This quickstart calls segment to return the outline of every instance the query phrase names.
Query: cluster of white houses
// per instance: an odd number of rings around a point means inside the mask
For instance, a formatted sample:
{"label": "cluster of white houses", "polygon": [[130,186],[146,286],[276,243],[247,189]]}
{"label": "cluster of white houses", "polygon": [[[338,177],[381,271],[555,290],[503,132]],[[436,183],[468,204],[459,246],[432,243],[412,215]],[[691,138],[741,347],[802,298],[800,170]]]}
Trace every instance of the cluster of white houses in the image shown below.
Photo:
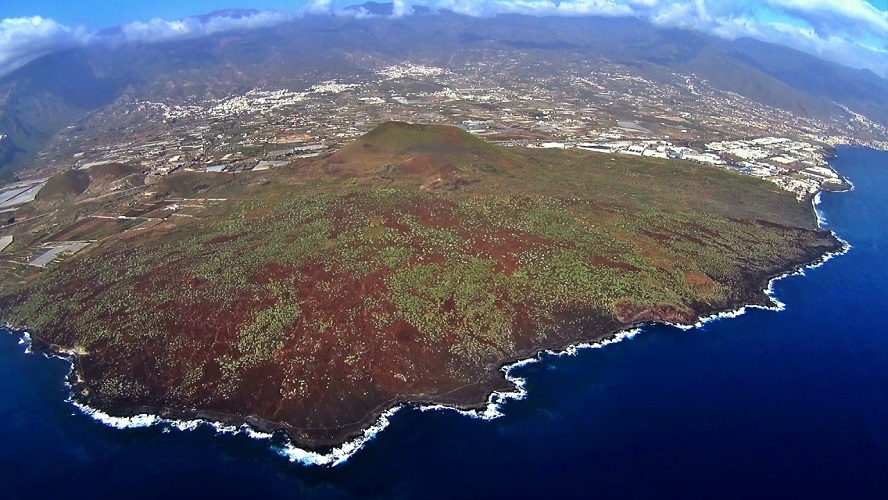
{"label": "cluster of white houses", "polygon": [[825,149],[814,144],[778,137],[763,137],[747,140],[714,142],[706,144],[705,151],[701,152],[690,147],[678,146],[667,140],[617,140],[571,143],[563,142],[546,142],[527,145],[528,147],[558,149],[574,147],[588,151],[610,154],[620,154],[669,159],[682,159],[710,165],[720,165],[738,172],[766,179],[789,191],[796,193],[800,198],[818,191],[830,183],[839,185],[844,182],[839,175],[827,165]]}

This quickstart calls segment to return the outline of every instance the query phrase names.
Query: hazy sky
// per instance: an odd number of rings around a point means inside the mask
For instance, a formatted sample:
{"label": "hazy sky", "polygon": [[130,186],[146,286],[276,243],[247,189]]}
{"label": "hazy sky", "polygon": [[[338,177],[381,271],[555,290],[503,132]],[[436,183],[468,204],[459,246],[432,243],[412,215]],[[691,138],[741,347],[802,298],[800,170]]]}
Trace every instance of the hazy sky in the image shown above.
{"label": "hazy sky", "polygon": [[[746,36],[784,44],[843,64],[870,69],[888,78],[888,0],[475,0],[395,0],[397,14],[410,15],[410,5],[432,5],[469,15],[488,16],[510,12],[538,15],[583,16],[594,15],[641,17],[661,26],[691,28],[729,39]],[[268,26],[309,11],[334,13],[343,6],[365,1],[291,0],[0,0],[0,76],[38,56],[61,48],[94,42],[99,29],[121,25],[127,39],[150,41],[199,36],[235,28]],[[251,8],[266,11],[250,18],[219,20],[206,24],[183,18],[226,8]]]}

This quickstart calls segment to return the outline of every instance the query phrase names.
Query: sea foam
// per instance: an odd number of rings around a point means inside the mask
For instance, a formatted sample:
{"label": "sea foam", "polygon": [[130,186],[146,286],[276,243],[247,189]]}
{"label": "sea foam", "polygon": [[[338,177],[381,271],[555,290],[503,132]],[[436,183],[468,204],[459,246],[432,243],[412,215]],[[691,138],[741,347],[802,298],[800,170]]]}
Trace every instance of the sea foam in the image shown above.
{"label": "sea foam", "polygon": [[463,409],[449,405],[435,404],[422,404],[417,407],[422,411],[431,411],[438,410],[453,411],[465,416],[486,420],[490,420],[503,416],[502,407],[508,400],[522,400],[527,396],[526,379],[512,374],[513,370],[541,361],[543,355],[557,356],[575,356],[580,350],[601,348],[633,337],[642,331],[638,328],[631,328],[620,332],[596,342],[571,344],[562,350],[544,350],[531,357],[522,359],[502,367],[505,379],[513,385],[513,389],[506,391],[494,391],[488,397],[487,404],[481,409]]}
{"label": "sea foam", "polygon": [[[787,307],[776,295],[774,285],[778,281],[791,276],[804,276],[806,270],[818,268],[833,258],[848,253],[852,248],[850,243],[838,236],[834,231],[829,231],[842,245],[840,250],[833,252],[828,252],[815,262],[800,267],[770,279],[766,287],[763,291],[768,297],[771,304],[762,306],[753,304],[744,305],[732,310],[717,313],[703,317],[693,324],[689,325],[666,323],[668,325],[685,331],[703,327],[706,324],[716,320],[736,318],[743,315],[750,309],[759,309],[778,312],[784,311]],[[827,221],[825,216],[819,207],[822,201],[821,197],[822,191],[812,197],[812,207],[816,215],[818,228],[826,229]],[[846,180],[851,187],[847,191],[852,191],[855,186]]]}
{"label": "sea foam", "polygon": [[19,345],[25,345],[25,353],[32,353],[31,347],[32,343],[32,340],[29,332],[25,331],[22,335],[18,342]]}
{"label": "sea foam", "polygon": [[[176,430],[184,432],[193,431],[204,426],[212,427],[218,435],[235,435],[242,434],[257,441],[266,442],[276,453],[292,462],[310,465],[335,467],[344,463],[359,451],[378,434],[389,426],[391,417],[407,405],[423,411],[452,411],[471,418],[490,420],[503,416],[502,406],[510,400],[521,400],[527,397],[526,379],[513,374],[514,370],[541,361],[544,355],[557,356],[576,356],[580,350],[601,348],[632,338],[641,332],[641,328],[637,327],[621,331],[597,342],[572,344],[561,350],[544,350],[533,356],[516,361],[501,368],[507,381],[514,387],[510,390],[492,392],[488,397],[486,405],[479,409],[464,409],[449,405],[433,404],[402,403],[383,412],[372,425],[365,429],[359,436],[336,447],[326,453],[317,452],[300,448],[288,440],[283,445],[274,443],[274,434],[258,431],[246,424],[238,426],[201,419],[176,420],[145,413],[126,417],[117,417],[79,402],[71,395],[68,400],[85,415],[106,425],[119,429],[131,429],[161,426],[165,432]],[[851,245],[831,232],[842,244],[842,250],[828,253],[816,262],[770,279],[764,291],[771,301],[770,306],[747,305],[701,318],[693,325],[666,324],[684,330],[699,328],[712,321],[727,318],[735,318],[744,314],[751,308],[780,311],[787,307],[775,295],[774,282],[792,275],[804,275],[805,269],[817,268],[838,255],[842,255],[851,250]],[[812,201],[819,227],[823,228],[827,223],[825,217],[819,209],[821,199],[819,191]],[[22,330],[19,344],[26,345],[25,353],[31,353],[32,338],[28,332]],[[69,361],[71,373],[75,372],[72,353],[60,352],[51,355]],[[10,331],[16,331],[8,324]]]}
{"label": "sea foam", "polygon": [[[165,432],[178,431],[187,432],[210,426],[218,435],[235,435],[242,434],[252,439],[267,443],[276,453],[292,462],[310,465],[335,467],[344,463],[358,452],[379,433],[389,426],[391,417],[406,406],[415,407],[422,411],[442,410],[453,411],[469,417],[490,420],[503,416],[502,407],[507,401],[524,399],[527,394],[526,379],[513,375],[513,370],[541,361],[543,353],[556,356],[574,356],[582,349],[603,347],[632,337],[641,331],[636,327],[594,343],[581,343],[569,346],[561,351],[545,350],[534,356],[516,361],[502,367],[505,377],[513,386],[513,390],[492,392],[488,397],[487,404],[481,409],[462,409],[452,406],[435,404],[419,405],[412,403],[404,403],[389,409],[381,414],[373,424],[361,432],[359,436],[340,445],[325,453],[303,449],[288,440],[283,444],[273,443],[274,434],[258,431],[246,424],[239,426],[201,419],[178,420],[147,413],[128,416],[115,416],[76,400],[71,385],[66,378],[65,383],[72,391],[67,401],[87,417],[115,429],[140,429],[159,426]],[[69,353],[60,352],[51,355],[69,362],[71,374],[74,370],[73,356]],[[30,352],[31,336],[23,331],[19,343],[28,345],[26,352]]]}
{"label": "sea foam", "polygon": [[352,456],[361,449],[380,432],[390,425],[390,418],[405,405],[401,404],[383,412],[373,425],[364,430],[360,436],[337,447],[327,453],[314,452],[297,447],[290,442],[282,446],[276,447],[279,454],[287,458],[292,462],[297,462],[307,465],[315,465],[336,466],[346,462]]}

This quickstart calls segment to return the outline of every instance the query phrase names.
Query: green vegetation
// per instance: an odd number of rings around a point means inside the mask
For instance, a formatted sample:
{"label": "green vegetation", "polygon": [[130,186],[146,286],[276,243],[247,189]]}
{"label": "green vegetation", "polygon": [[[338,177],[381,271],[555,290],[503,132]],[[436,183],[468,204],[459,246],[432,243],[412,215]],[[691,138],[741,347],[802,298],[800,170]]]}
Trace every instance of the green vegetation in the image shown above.
{"label": "green vegetation", "polygon": [[[689,321],[698,313],[756,298],[766,278],[810,259],[838,244],[829,234],[812,228],[810,209],[766,183],[720,170],[677,162],[628,160],[570,152],[506,151],[450,129],[435,143],[439,128],[411,128],[400,125],[379,129],[349,147],[374,150],[362,157],[366,164],[345,178],[316,173],[327,164],[305,166],[297,176],[283,171],[258,190],[258,175],[200,177],[193,174],[169,177],[162,187],[179,196],[223,193],[231,198],[192,218],[177,218],[175,227],[109,243],[42,273],[38,279],[1,290],[4,320],[37,328],[42,339],[86,352],[81,358],[92,397],[177,407],[205,407],[229,413],[254,414],[297,427],[330,426],[325,414],[337,421],[396,398],[445,394],[496,379],[500,362],[554,342],[588,340],[597,333],[571,330],[564,320],[590,317],[610,327],[654,319]],[[449,156],[474,182],[454,191],[419,190],[423,174],[395,174],[383,183],[377,175],[385,165],[401,161],[384,151],[407,147],[423,151],[444,149],[456,140]],[[485,164],[500,164],[503,172],[485,173]]]}
{"label": "green vegetation", "polygon": [[288,333],[293,327],[300,314],[300,310],[298,304],[281,303],[258,312],[252,323],[240,329],[238,333],[237,347],[247,361],[246,365],[253,365],[271,359],[285,344],[288,339]]}

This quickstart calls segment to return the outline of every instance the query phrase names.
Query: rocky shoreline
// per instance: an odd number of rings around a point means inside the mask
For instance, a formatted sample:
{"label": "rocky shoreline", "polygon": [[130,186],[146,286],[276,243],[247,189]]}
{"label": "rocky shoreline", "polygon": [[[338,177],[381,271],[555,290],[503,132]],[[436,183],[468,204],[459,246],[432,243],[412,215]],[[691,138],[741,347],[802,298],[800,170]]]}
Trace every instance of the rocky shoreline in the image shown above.
{"label": "rocky shoreline", "polygon": [[[773,279],[820,262],[846,245],[823,227],[817,213],[773,186],[727,172],[668,162],[590,170],[558,156],[528,158],[514,196],[484,194],[474,197],[417,194],[407,190],[320,195],[312,192],[286,202],[262,198],[280,218],[254,217],[256,209],[245,210],[235,229],[207,229],[191,238],[164,232],[149,247],[123,242],[74,266],[61,266],[2,297],[1,309],[18,323],[34,321],[33,348],[71,361],[71,399],[83,412],[107,423],[129,418],[134,426],[160,421],[188,426],[197,421],[241,428],[322,458],[361,445],[402,405],[452,409],[481,418],[495,418],[503,401],[524,396],[523,384],[509,372],[545,352],[574,351],[580,346],[605,344],[623,338],[642,325],[661,323],[687,327],[750,307],[773,307],[766,288]],[[510,165],[518,159],[454,129],[410,126],[388,125],[344,150],[365,164],[366,144],[401,144],[403,132],[435,151],[455,138],[463,141],[468,155],[486,155]],[[577,189],[571,177],[622,187],[619,196],[604,188],[592,199],[564,197]],[[566,183],[541,186],[558,196],[526,195],[542,180]],[[365,260],[371,259],[365,272],[350,269]],[[178,271],[160,264],[176,258]],[[253,261],[257,244],[266,252]]]}
{"label": "rocky shoreline", "polygon": [[712,308],[695,310],[693,317],[674,317],[659,311],[651,311],[641,320],[626,324],[613,321],[601,335],[589,336],[583,328],[576,325],[597,319],[577,314],[572,322],[566,322],[568,331],[574,332],[556,341],[535,345],[491,366],[490,376],[464,391],[465,395],[447,401],[411,396],[394,398],[379,405],[359,421],[324,429],[301,429],[255,416],[231,414],[197,409],[106,404],[91,397],[85,383],[78,354],[70,350],[42,341],[38,332],[25,329],[31,335],[32,351],[63,358],[71,362],[71,370],[66,379],[72,391],[72,401],[82,410],[95,410],[117,419],[151,415],[158,421],[181,422],[199,421],[238,428],[244,426],[270,437],[280,432],[291,445],[311,453],[328,454],[352,440],[363,439],[368,429],[378,425],[387,413],[404,405],[413,405],[452,409],[483,418],[491,418],[497,415],[495,408],[505,400],[523,397],[523,389],[517,379],[509,376],[509,370],[513,367],[538,358],[542,352],[565,352],[579,347],[612,341],[625,333],[650,324],[670,324],[681,327],[697,326],[710,319],[732,314],[747,307],[774,308],[775,304],[768,291],[773,281],[811,267],[816,267],[835,255],[847,251],[848,245],[833,234],[834,245],[830,248],[812,249],[804,262],[790,264],[765,276],[750,276],[745,282],[744,290],[736,300]]}

